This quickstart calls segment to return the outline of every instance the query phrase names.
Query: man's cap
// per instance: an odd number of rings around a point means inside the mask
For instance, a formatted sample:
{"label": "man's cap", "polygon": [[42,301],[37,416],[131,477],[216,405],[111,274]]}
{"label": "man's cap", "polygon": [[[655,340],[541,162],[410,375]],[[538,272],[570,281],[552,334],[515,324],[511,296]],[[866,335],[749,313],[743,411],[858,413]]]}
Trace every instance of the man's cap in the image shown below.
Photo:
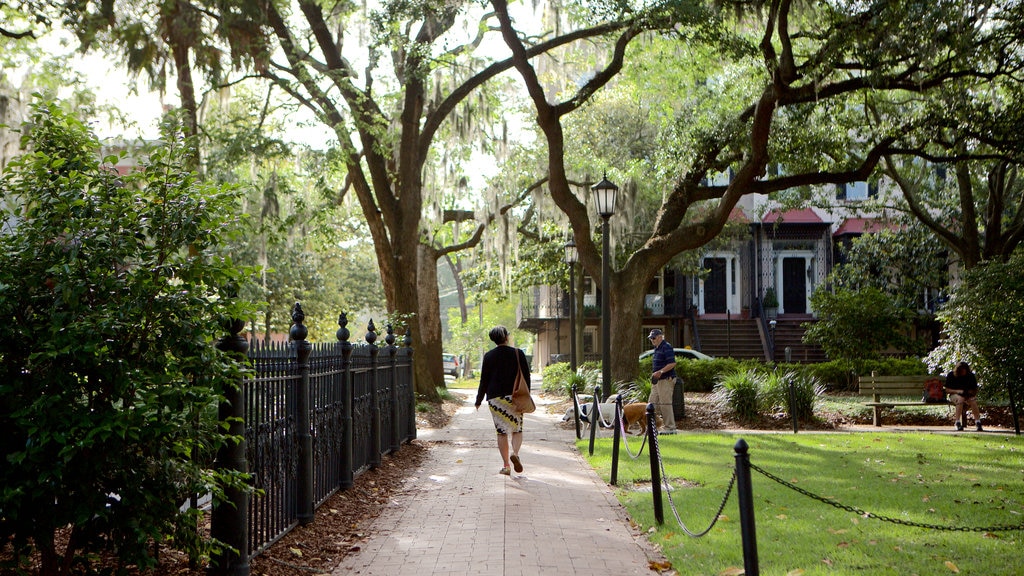
{"label": "man's cap", "polygon": [[652,339],[657,336],[661,335],[664,333],[659,329],[652,329],[648,335],[648,339]]}

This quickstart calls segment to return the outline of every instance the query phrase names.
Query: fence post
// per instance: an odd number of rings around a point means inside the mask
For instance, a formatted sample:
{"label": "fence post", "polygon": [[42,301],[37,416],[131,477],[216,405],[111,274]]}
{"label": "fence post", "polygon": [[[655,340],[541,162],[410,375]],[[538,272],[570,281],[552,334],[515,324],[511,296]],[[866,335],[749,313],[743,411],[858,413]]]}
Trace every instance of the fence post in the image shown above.
{"label": "fence post", "polygon": [[303,324],[305,315],[298,301],[293,307],[292,316],[293,322],[289,334],[296,350],[297,366],[300,378],[297,384],[296,399],[297,414],[296,418],[298,454],[297,504],[297,519],[302,526],[308,524],[314,520],[313,457],[310,415],[309,358],[312,346],[306,339],[309,330]]}
{"label": "fence post", "polygon": [[372,452],[369,463],[371,467],[376,468],[381,464],[381,431],[378,378],[379,374],[377,361],[379,353],[379,349],[375,342],[377,338],[375,326],[371,318],[368,324],[365,339],[368,344],[370,357],[371,391],[371,408],[370,412],[371,422],[371,442]]}
{"label": "fence post", "polygon": [[[249,539],[248,524],[249,502],[248,492],[242,488],[230,486],[225,488],[225,501],[214,505],[211,516],[211,536],[224,543],[226,547],[213,556],[207,572],[212,575],[233,576],[248,576],[250,572],[248,543]],[[238,441],[225,441],[218,450],[213,468],[220,470],[233,470],[243,474],[248,472],[245,435],[245,393],[244,380],[223,390],[224,401],[218,405],[218,420],[227,424],[227,434]],[[216,344],[217,349],[230,355],[240,362],[245,362],[249,343],[239,333],[244,327],[244,320],[231,320],[228,328],[231,335],[220,338]]]}
{"label": "fence post", "polygon": [[415,376],[411,332],[407,326],[403,340],[403,344],[406,350],[408,361],[407,369],[408,373],[409,398],[408,415],[408,425],[411,432],[410,440],[417,438],[416,411],[416,395]]}
{"label": "fence post", "polygon": [[664,518],[661,488],[660,461],[660,451],[657,441],[657,429],[655,407],[653,403],[648,403],[646,410],[646,425],[650,459],[653,503],[655,519],[659,525],[664,524]]}
{"label": "fence post", "polygon": [[794,434],[798,433],[798,418],[796,402],[797,402],[797,397],[795,387],[795,381],[791,378],[788,383],[789,401],[790,410],[792,421],[792,425]]}
{"label": "fence post", "polygon": [[351,374],[351,363],[352,345],[349,341],[350,333],[347,327],[348,321],[347,316],[344,312],[339,315],[338,323],[339,327],[336,333],[336,337],[339,342],[342,356],[342,369],[340,375],[341,396],[343,400],[342,417],[342,443],[340,459],[341,472],[340,477],[340,488],[345,489],[352,487],[354,481],[353,458],[353,443],[352,412],[353,398]]}
{"label": "fence post", "polygon": [[613,439],[611,466],[611,485],[617,485],[617,477],[619,454],[619,450],[621,439],[621,434],[622,398],[621,394],[616,394],[615,409]]}
{"label": "fence post", "polygon": [[747,443],[741,437],[734,446],[736,466],[736,483],[741,527],[742,545],[744,560],[744,575],[749,576],[759,576],[757,552],[756,533],[754,515],[749,456]]}
{"label": "fence post", "polygon": [[589,415],[590,430],[589,451],[589,455],[593,455],[594,451],[597,427],[600,417],[600,407],[599,402],[601,387],[595,386],[593,398],[592,410]]}
{"label": "fence post", "polygon": [[396,357],[398,348],[394,344],[396,339],[392,325],[389,322],[386,326],[386,335],[385,339],[390,368],[390,393],[391,431],[391,438],[390,451],[397,452],[400,447],[400,425],[399,418],[400,412],[398,398],[398,383]]}
{"label": "fence post", "polygon": [[573,404],[575,429],[577,440],[582,438],[580,414],[580,407],[578,399],[578,391],[577,384],[573,382],[571,389]]}

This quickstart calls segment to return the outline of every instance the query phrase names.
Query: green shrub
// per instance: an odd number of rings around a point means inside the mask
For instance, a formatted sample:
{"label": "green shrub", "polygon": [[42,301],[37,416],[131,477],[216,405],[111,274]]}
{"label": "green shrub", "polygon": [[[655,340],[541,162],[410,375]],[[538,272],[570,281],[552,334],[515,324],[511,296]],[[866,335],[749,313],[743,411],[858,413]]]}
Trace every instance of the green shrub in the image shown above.
{"label": "green shrub", "polygon": [[748,421],[755,419],[760,413],[761,399],[761,386],[758,375],[753,370],[737,370],[720,376],[713,390],[713,400],[721,409],[730,411],[736,415],[739,419]]}
{"label": "green shrub", "polygon": [[566,395],[570,385],[569,380],[573,374],[568,363],[563,362],[559,363],[550,364],[543,369],[542,374],[542,390],[547,393],[562,395]]}
{"label": "green shrub", "polygon": [[824,387],[813,377],[794,371],[781,372],[776,370],[758,375],[761,385],[762,410],[783,412],[791,416],[795,415],[800,420],[811,420],[814,416],[814,408],[818,399],[824,392]]}
{"label": "green shrub", "polygon": [[600,363],[588,362],[578,367],[576,373],[572,372],[568,363],[555,363],[544,368],[542,375],[542,390],[547,393],[563,396],[570,396],[573,384],[577,385],[577,391],[580,395],[592,393],[595,386],[600,386],[602,377]]}
{"label": "green shrub", "polygon": [[224,486],[243,487],[241,477],[213,467],[213,455],[225,440],[215,419],[221,393],[241,381],[241,363],[214,348],[215,339],[225,334],[225,322],[249,315],[234,299],[244,275],[221,250],[237,229],[238,198],[235,192],[202,184],[183,165],[190,153],[170,125],[164,133],[165,147],[151,151],[138,170],[122,176],[100,162],[98,141],[81,122],[62,113],[56,105],[35,106],[26,136],[27,153],[11,161],[0,179],[1,221],[8,224],[0,239],[0,426],[0,536],[17,563],[37,552],[43,574],[89,571],[89,559],[104,551],[115,554],[124,565],[153,566],[153,543],[168,544],[198,560],[215,546],[201,530],[204,511],[180,506],[191,494],[212,493],[215,501],[224,501]]}
{"label": "green shrub", "polygon": [[652,385],[649,373],[647,377],[640,376],[632,382],[619,382],[617,388],[617,393],[622,395],[624,405],[629,403],[640,402],[647,402],[650,396]]}

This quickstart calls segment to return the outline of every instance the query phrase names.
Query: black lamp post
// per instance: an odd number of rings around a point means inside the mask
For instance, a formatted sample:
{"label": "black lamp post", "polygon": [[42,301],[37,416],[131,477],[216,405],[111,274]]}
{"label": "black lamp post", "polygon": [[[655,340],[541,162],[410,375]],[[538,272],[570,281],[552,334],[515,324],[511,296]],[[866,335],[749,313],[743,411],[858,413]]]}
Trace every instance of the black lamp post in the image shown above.
{"label": "black lamp post", "polygon": [[598,213],[603,221],[602,228],[603,244],[602,267],[602,314],[601,318],[602,326],[602,395],[606,400],[611,394],[610,339],[610,258],[609,219],[614,213],[618,189],[616,185],[609,181],[606,176],[601,181],[591,187],[595,195]]}
{"label": "black lamp post", "polygon": [[777,325],[777,320],[772,318],[769,322],[770,341],[771,351],[770,349],[771,356],[771,360],[774,361],[775,359],[775,333]]}
{"label": "black lamp post", "polygon": [[575,264],[578,260],[578,250],[573,238],[571,237],[564,247],[565,253],[565,261],[569,266],[569,295],[570,341],[570,364],[572,372],[575,373],[577,368],[576,343],[575,294],[574,288],[575,282]]}

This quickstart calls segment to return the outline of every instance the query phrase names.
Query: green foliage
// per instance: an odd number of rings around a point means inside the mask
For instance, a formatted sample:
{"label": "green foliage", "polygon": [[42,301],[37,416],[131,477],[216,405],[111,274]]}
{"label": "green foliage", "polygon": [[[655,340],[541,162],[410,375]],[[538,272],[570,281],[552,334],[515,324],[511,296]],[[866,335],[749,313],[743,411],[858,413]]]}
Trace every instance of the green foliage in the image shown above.
{"label": "green foliage", "polygon": [[1006,262],[991,261],[964,273],[961,284],[955,287],[948,303],[937,315],[945,325],[946,338],[928,358],[929,365],[950,369],[956,361],[965,360],[970,362],[984,385],[983,390],[990,394],[992,390],[1011,391],[1020,403],[1024,376],[1024,302],[1024,253],[1018,251]]}
{"label": "green foliage", "polygon": [[891,358],[850,360],[841,359],[811,364],[788,364],[780,363],[775,366],[780,370],[794,372],[804,377],[816,380],[828,391],[857,391],[857,376],[873,374],[883,375],[917,375],[931,372],[921,359],[915,357]]}
{"label": "green foliage", "polygon": [[755,419],[760,413],[762,404],[760,379],[753,370],[738,370],[737,371],[721,375],[713,391],[713,401],[722,408],[730,410],[741,420],[748,421]]}
{"label": "green foliage", "polygon": [[[44,573],[59,573],[90,552],[113,550],[124,564],[153,565],[152,543],[168,543],[198,559],[213,545],[200,530],[202,511],[178,509],[191,494],[211,493],[219,500],[225,485],[239,479],[212,468],[212,459],[223,438],[215,418],[221,392],[240,381],[241,364],[216,350],[214,344],[228,318],[246,318],[246,311],[234,299],[245,276],[220,249],[239,228],[237,195],[230,189],[204,186],[180,166],[189,149],[175,138],[175,126],[165,126],[165,147],[152,150],[142,169],[122,176],[99,161],[97,140],[81,122],[62,113],[54,103],[35,106],[25,140],[29,152],[10,163],[0,180],[5,230],[0,239],[0,443],[4,465],[0,467],[0,537],[22,555],[33,547],[40,553]],[[66,552],[55,542],[55,532],[69,526],[73,529]]]}
{"label": "green foliage", "polygon": [[791,416],[795,414],[799,420],[813,420],[815,404],[826,389],[816,378],[803,374],[796,370],[784,371],[770,369],[766,364],[759,367],[750,367],[738,369],[721,374],[713,391],[713,399],[721,408],[730,410],[742,420],[749,421],[769,412],[783,412]]}
{"label": "green foliage", "polygon": [[[697,361],[683,360],[676,363],[675,370],[678,376],[683,379],[686,391],[701,392],[708,392],[712,391],[719,376],[726,373],[735,371],[743,367],[753,369],[758,368],[764,364],[755,360],[740,361],[730,358],[717,358],[709,361]],[[637,381],[647,380],[649,388],[649,382],[652,371],[652,357],[649,356],[639,361]]]}
{"label": "green foliage", "polygon": [[557,363],[546,366],[543,370],[543,379],[542,388],[545,392],[562,396],[570,396],[575,383],[578,395],[590,394],[596,386],[600,386],[602,376],[600,364],[594,363],[585,363],[577,368],[577,372],[572,372],[568,363]]}
{"label": "green foliage", "polygon": [[542,370],[542,390],[547,393],[562,395],[568,394],[569,381],[573,374],[568,363],[551,363]]}
{"label": "green foliage", "polygon": [[249,297],[266,303],[253,329],[254,334],[267,338],[273,333],[287,333],[291,323],[290,311],[295,302],[303,302],[311,340],[333,341],[340,312],[347,312],[352,327],[365,328],[356,324],[357,317],[381,319],[385,300],[375,257],[363,219],[355,208],[338,204],[335,191],[343,186],[339,170],[328,154],[287,143],[285,128],[264,110],[264,96],[241,88],[234,90],[230,101],[212,101],[204,119],[205,171],[209,179],[239,186],[247,193],[243,205],[255,228],[243,241],[231,246],[231,252],[238,263],[261,267],[260,281],[249,286]]}
{"label": "green foliage", "polygon": [[783,372],[774,370],[760,376],[762,391],[762,409],[768,411],[781,411],[791,416],[795,415],[799,420],[807,421],[813,419],[815,403],[825,390],[824,386],[814,378],[795,371]]}
{"label": "green foliage", "polygon": [[886,229],[855,238],[849,247],[841,247],[845,261],[834,268],[828,279],[834,286],[856,292],[872,287],[883,292],[900,307],[915,311],[926,307],[928,303],[921,300],[927,289],[935,293],[946,285],[948,273],[946,258],[946,249],[935,234],[913,219],[905,219],[895,223],[900,230]]}
{"label": "green foliage", "polygon": [[874,287],[868,287],[855,292],[841,287],[834,292],[824,287],[815,291],[811,299],[812,307],[818,313],[819,321],[808,325],[804,337],[805,341],[821,346],[830,358],[856,359],[879,358],[882,352],[891,348],[903,351],[920,352],[920,344],[907,337],[904,329],[914,320],[914,313],[895,304],[891,297]]}

